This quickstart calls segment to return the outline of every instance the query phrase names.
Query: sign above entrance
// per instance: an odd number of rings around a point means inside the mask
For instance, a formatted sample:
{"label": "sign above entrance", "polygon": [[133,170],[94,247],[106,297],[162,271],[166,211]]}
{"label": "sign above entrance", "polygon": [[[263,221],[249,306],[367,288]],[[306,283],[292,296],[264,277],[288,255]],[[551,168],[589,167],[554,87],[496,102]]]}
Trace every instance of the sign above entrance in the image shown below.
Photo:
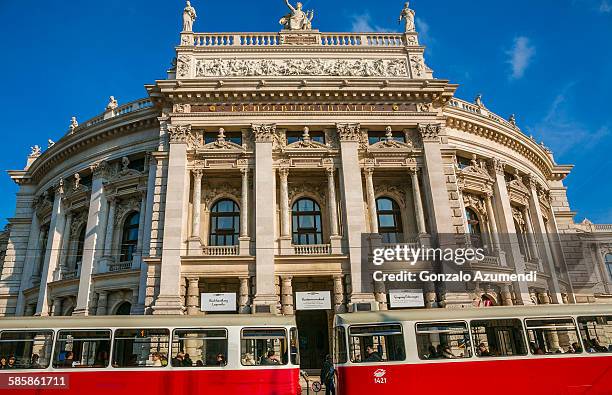
{"label": "sign above entrance", "polygon": [[236,293],[201,293],[201,311],[210,312],[235,312],[237,308],[236,301]]}
{"label": "sign above entrance", "polygon": [[190,112],[217,113],[302,113],[306,112],[311,113],[319,112],[330,113],[365,113],[388,112],[413,112],[417,111],[416,104],[412,103],[382,104],[347,104],[313,103],[288,104],[280,103],[246,103],[236,104],[214,103],[208,104],[196,104],[190,106]]}
{"label": "sign above entrance", "polygon": [[311,292],[296,292],[296,310],[331,310],[331,296],[330,291],[313,291]]}
{"label": "sign above entrance", "polygon": [[423,289],[400,289],[398,290],[389,290],[389,297],[390,307],[395,308],[420,307],[424,307],[425,306],[423,294]]}

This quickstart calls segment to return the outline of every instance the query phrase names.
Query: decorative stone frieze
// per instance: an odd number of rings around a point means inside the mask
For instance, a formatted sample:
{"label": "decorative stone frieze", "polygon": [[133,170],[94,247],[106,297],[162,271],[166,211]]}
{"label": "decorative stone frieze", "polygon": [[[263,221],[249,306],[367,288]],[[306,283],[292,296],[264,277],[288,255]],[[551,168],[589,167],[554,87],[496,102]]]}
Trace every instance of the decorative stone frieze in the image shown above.
{"label": "decorative stone frieze", "polygon": [[346,141],[361,142],[361,135],[360,124],[356,123],[350,124],[352,123],[346,123],[340,124],[340,123],[336,125],[338,134],[340,141]]}
{"label": "decorative stone frieze", "polygon": [[433,124],[419,124],[418,128],[421,138],[423,142],[440,142],[440,136],[442,129],[442,124]]}
{"label": "decorative stone frieze", "polygon": [[252,124],[251,127],[253,134],[255,143],[272,143],[275,137],[276,133],[276,124]]}

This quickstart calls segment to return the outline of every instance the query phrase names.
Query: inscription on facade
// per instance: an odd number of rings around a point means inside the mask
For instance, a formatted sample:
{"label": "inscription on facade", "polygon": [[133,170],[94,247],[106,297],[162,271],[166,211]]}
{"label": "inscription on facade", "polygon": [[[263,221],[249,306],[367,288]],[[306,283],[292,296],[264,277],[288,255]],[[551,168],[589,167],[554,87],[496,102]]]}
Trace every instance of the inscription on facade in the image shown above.
{"label": "inscription on facade", "polygon": [[388,112],[416,112],[416,104],[412,103],[384,104],[332,104],[316,103],[292,104],[270,103],[250,103],[240,104],[210,103],[212,104],[194,105],[191,106],[191,112],[226,113],[261,113],[278,112],[283,113],[322,112],[345,113],[365,113]]}

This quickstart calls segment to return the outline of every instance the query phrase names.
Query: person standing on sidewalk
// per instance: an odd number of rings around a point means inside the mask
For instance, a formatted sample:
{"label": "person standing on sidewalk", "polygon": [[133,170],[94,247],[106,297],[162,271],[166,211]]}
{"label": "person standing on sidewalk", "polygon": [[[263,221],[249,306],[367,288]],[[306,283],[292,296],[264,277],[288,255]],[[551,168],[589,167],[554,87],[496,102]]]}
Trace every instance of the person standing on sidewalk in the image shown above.
{"label": "person standing on sidewalk", "polygon": [[325,395],[336,395],[334,381],[336,373],[335,367],[334,367],[331,356],[328,354],[325,358],[321,372],[321,381],[325,386]]}

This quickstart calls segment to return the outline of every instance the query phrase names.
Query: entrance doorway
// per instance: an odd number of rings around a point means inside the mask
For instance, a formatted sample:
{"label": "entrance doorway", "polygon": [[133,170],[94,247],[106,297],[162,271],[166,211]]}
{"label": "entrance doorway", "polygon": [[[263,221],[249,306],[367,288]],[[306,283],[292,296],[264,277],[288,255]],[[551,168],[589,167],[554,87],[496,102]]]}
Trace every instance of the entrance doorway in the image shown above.
{"label": "entrance doorway", "polygon": [[316,370],[317,375],[322,367],[323,359],[329,352],[328,319],[326,310],[304,310],[302,311],[296,311],[296,317],[299,339],[300,365],[302,369],[311,370]]}

